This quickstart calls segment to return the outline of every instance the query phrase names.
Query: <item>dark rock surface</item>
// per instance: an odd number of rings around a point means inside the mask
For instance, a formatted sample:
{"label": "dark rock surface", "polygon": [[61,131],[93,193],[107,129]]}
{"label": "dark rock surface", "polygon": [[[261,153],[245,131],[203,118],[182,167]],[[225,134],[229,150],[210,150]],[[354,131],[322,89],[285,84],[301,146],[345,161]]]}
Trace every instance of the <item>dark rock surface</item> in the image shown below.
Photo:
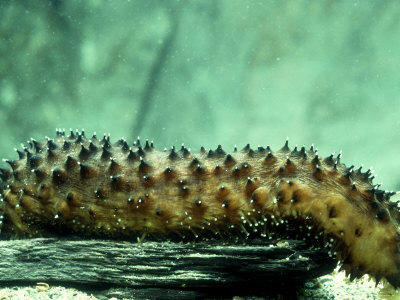
{"label": "dark rock surface", "polygon": [[259,240],[249,241],[245,244],[223,244],[219,241],[192,243],[150,242],[132,243],[113,241],[91,240],[26,239],[28,240],[0,241],[1,252],[0,257],[0,284],[4,286],[33,284],[39,282],[46,282],[52,286],[57,285],[76,287],[84,291],[121,298],[125,297],[161,299],[204,297],[232,298],[234,296],[260,296],[268,298],[278,294],[295,295],[297,287],[301,287],[307,281],[331,272],[336,265],[336,261],[329,257],[326,252],[308,249],[303,242],[293,240],[283,241]]}

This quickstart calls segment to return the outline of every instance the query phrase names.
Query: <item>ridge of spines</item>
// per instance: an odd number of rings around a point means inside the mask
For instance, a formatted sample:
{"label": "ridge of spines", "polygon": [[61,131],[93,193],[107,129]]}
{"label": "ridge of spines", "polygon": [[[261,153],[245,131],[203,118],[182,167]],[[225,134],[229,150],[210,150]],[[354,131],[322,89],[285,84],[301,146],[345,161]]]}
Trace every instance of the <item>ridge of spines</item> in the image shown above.
{"label": "ridge of spines", "polygon": [[27,160],[27,164],[32,168],[38,167],[42,162],[43,161],[43,157],[39,154],[35,154],[31,156]]}
{"label": "ridge of spines", "polygon": [[37,179],[41,180],[47,176],[48,174],[45,168],[42,167],[38,167],[31,170],[31,172],[32,172],[36,175]]}
{"label": "ridge of spines", "polygon": [[332,153],[332,154],[324,159],[323,162],[329,166],[333,166],[335,163],[335,161],[333,157],[334,157],[334,153]]}
{"label": "ridge of spines", "polygon": [[70,130],[70,134],[68,138],[71,139],[75,139],[75,135],[73,130],[72,129],[71,127]]}
{"label": "ridge of spines", "polygon": [[110,161],[109,172],[113,174],[117,172],[121,169],[121,166],[114,158],[110,158]]}
{"label": "ridge of spines", "polygon": [[322,167],[318,164],[316,164],[313,175],[314,175],[315,178],[320,181],[323,179],[323,172]]}
{"label": "ridge of spines", "polygon": [[[101,158],[111,159],[109,165],[110,171],[118,164],[112,158],[113,154],[111,150],[126,152],[126,158],[134,160],[140,160],[138,167],[141,172],[146,173],[152,162],[150,158],[144,161],[143,157],[154,148],[153,142],[146,141],[142,147],[139,138],[134,142],[135,152],[131,149],[124,138],[111,145],[110,136],[104,135],[103,140],[98,141],[95,133],[92,139],[87,139],[84,132],[73,132],[66,138],[65,130],[57,129],[56,133],[59,138],[53,139],[47,138],[41,142],[32,139],[27,143],[31,148],[23,147],[23,151],[16,150],[19,160],[27,159],[27,163],[38,177],[50,172],[50,167],[45,169],[46,159],[54,157],[60,149],[77,151],[77,155],[67,156],[65,167],[66,171],[79,163],[77,159],[84,160],[101,150]],[[313,144],[308,152],[304,146],[300,147],[296,146],[291,150],[286,139],[284,146],[278,151],[288,152],[285,160],[279,152],[272,152],[268,145],[265,149],[259,145],[254,151],[248,144],[241,150],[250,157],[265,157],[265,161],[272,159],[278,160],[286,169],[293,164],[298,168],[299,158],[309,158],[313,165],[312,171],[315,177],[320,173],[328,174],[328,170],[336,170],[336,174],[343,176],[350,181],[341,181],[350,189],[359,193],[364,193],[364,197],[369,197],[365,192],[371,192],[376,200],[381,202],[390,198],[396,193],[380,190],[378,184],[368,189],[362,183],[372,184],[374,177],[372,168],[364,172],[361,165],[357,170],[352,166],[348,167],[340,163],[341,152],[335,157],[334,153],[324,158],[319,155]],[[206,152],[203,146],[199,152],[213,158],[222,158],[217,164],[225,169],[224,165],[230,164],[237,165],[236,157],[243,157],[239,154],[238,156],[226,153],[219,144],[216,149]],[[172,147],[168,156],[171,160],[191,155],[190,150],[182,145],[181,151],[175,151],[175,147]],[[190,160],[193,167],[193,171],[200,172],[207,169],[207,165],[200,164],[200,160],[195,161],[191,156]],[[0,169],[0,178],[4,181],[10,180],[14,173],[7,169]],[[19,168],[18,161],[11,161],[6,161],[14,171]],[[391,202],[389,207],[396,207]],[[201,161],[205,156],[199,156]],[[240,170],[246,170],[243,165]],[[118,149],[111,149],[118,145]],[[54,178],[54,169],[51,172]],[[14,178],[20,175],[15,174]],[[237,151],[237,146],[233,152]]]}
{"label": "ridge of spines", "polygon": [[20,160],[15,160],[3,159],[3,162],[7,163],[12,169],[12,170],[16,170],[18,167],[20,163]]}
{"label": "ridge of spines", "polygon": [[138,136],[136,141],[133,142],[133,146],[137,147],[141,146],[140,141],[140,137]]}
{"label": "ridge of spines", "polygon": [[101,157],[103,160],[107,160],[110,159],[110,158],[112,155],[111,151],[109,151],[103,144]]}
{"label": "ridge of spines", "polygon": [[257,149],[258,153],[262,153],[261,154],[265,153],[266,149],[260,145],[258,145]]}
{"label": "ridge of spines", "polygon": [[41,153],[43,149],[43,148],[40,142],[39,142],[32,138],[31,141],[31,148],[34,148],[36,153]]}
{"label": "ridge of spines", "polygon": [[204,174],[206,170],[207,169],[199,164],[197,164],[194,170],[196,174]]}
{"label": "ridge of spines", "polygon": [[280,150],[282,152],[290,152],[289,143],[289,138],[287,138],[284,145]]}
{"label": "ridge of spines", "polygon": [[[380,190],[379,188],[380,184],[378,184],[370,188],[365,189],[365,191],[369,193],[373,198],[369,200],[377,200],[378,202],[389,201],[391,197],[395,195],[400,193],[400,192],[389,191],[385,190]],[[390,201],[392,202],[388,202],[390,208],[395,208],[400,201]]]}
{"label": "ridge of spines", "polygon": [[68,154],[67,159],[65,163],[66,169],[70,170],[76,166],[78,165],[78,161],[74,158]]}
{"label": "ridge of spines", "polygon": [[47,158],[50,160],[52,160],[56,158],[57,156],[57,151],[55,150],[49,149],[48,147],[47,152]]}
{"label": "ridge of spines", "polygon": [[139,155],[140,157],[144,157],[146,154],[142,147],[140,146],[138,146],[138,148],[136,152],[138,156]]}
{"label": "ridge of spines", "polygon": [[63,144],[63,150],[68,150],[71,146],[71,142],[69,142],[65,140]]}
{"label": "ridge of spines", "polygon": [[246,144],[244,148],[243,147],[241,151],[244,152],[248,152],[251,148],[250,149],[250,144]]}
{"label": "ridge of spines", "polygon": [[170,179],[175,176],[174,175],[175,172],[173,168],[169,166],[167,166],[164,170],[163,172],[167,179]]}
{"label": "ridge of spines", "polygon": [[117,174],[118,175],[114,175],[110,176],[111,182],[112,187],[118,190],[124,189],[124,188],[127,183],[126,178],[123,177],[123,175]]}
{"label": "ridge of spines", "polygon": [[48,138],[47,144],[47,148],[51,150],[54,150],[58,148],[58,146],[52,139]]}
{"label": "ridge of spines", "polygon": [[182,144],[180,149],[179,151],[182,155],[184,157],[188,157],[190,154],[190,149],[187,148],[183,145],[185,144]]}
{"label": "ridge of spines", "polygon": [[[81,149],[79,153],[79,158],[84,160],[90,157],[90,155],[98,151],[98,147],[91,139],[88,146],[86,143],[85,131],[82,128],[82,132],[70,130],[69,139],[75,139],[74,143],[81,143]],[[47,158],[54,158],[57,152],[49,150],[55,150],[60,146],[52,139],[46,137],[46,141],[39,142],[32,138],[28,143],[33,150],[37,153],[42,153],[46,142]],[[325,165],[333,167],[336,171],[340,164],[341,152],[334,159],[334,153],[322,160],[318,155],[317,150],[312,144],[309,151],[315,154],[312,163],[321,167]],[[342,175],[350,179],[351,176],[365,182],[371,183],[374,178],[373,172],[369,169],[363,173],[360,168],[353,172],[346,171]],[[248,143],[242,150],[251,157],[257,154],[267,153],[266,160],[275,156],[268,145],[265,149],[259,145],[257,150],[253,150]],[[102,159],[109,159],[112,155],[111,151],[105,151],[112,148],[110,141],[110,135],[104,134],[103,139],[99,142],[102,146]],[[154,148],[153,142],[146,141],[143,147],[140,146],[140,137],[133,143],[137,148],[136,153],[140,156],[144,157],[146,153]],[[233,157],[229,153],[228,156],[219,144],[216,150],[211,150],[207,153],[207,157],[215,157],[220,155],[225,157],[224,163],[229,163]],[[128,159],[137,159],[129,147],[125,139],[121,138],[117,143],[124,151],[129,152]],[[299,156],[305,158],[308,156],[304,146],[299,149],[296,145],[290,153],[290,156]],[[29,162],[34,155],[25,146],[23,151],[16,150],[20,160],[28,156]],[[68,150],[71,146],[71,142],[62,139],[63,144],[61,145],[64,150]],[[56,129],[56,135],[59,137],[66,137],[65,129]],[[179,157],[177,152],[172,148],[168,158],[174,159]],[[182,145],[181,151],[183,156],[189,156],[190,150]],[[279,151],[290,151],[287,138],[284,145]],[[13,169],[17,167],[14,161],[7,161]],[[92,139],[97,142],[96,133],[94,133]],[[202,147],[200,152],[205,152],[204,146]],[[235,146],[234,151],[238,149]]]}
{"label": "ridge of spines", "polygon": [[103,148],[107,149],[111,149],[112,147],[110,140],[110,136],[108,134],[107,138],[106,135],[104,135],[103,140],[102,139],[101,143],[103,146]]}
{"label": "ridge of spines", "polygon": [[57,167],[52,170],[52,174],[53,182],[57,184],[65,182],[67,179],[67,174],[65,170],[61,168]]}
{"label": "ridge of spines", "polygon": [[234,164],[236,163],[236,161],[232,156],[231,154],[227,154],[225,158],[224,163],[225,165]]}
{"label": "ridge of spines", "polygon": [[127,157],[128,160],[133,161],[139,158],[139,157],[130,147],[129,152],[129,153]]}
{"label": "ridge of spines", "polygon": [[340,165],[340,160],[342,156],[342,152],[341,150],[337,156],[336,161],[336,165]]}
{"label": "ridge of spines", "polygon": [[94,141],[90,141],[89,146],[89,151],[92,153],[96,153],[98,149],[98,147],[92,142]]}
{"label": "ridge of spines", "polygon": [[0,177],[4,182],[8,180],[11,176],[11,174],[12,174],[10,169],[0,168]]}
{"label": "ridge of spines", "polygon": [[273,153],[271,152],[273,151],[269,151],[267,155],[265,157],[265,162],[269,163],[274,161],[276,159]]}
{"label": "ridge of spines", "polygon": [[298,157],[301,158],[305,159],[307,158],[306,149],[305,151],[305,146],[303,145],[300,149],[299,151],[297,144],[291,152],[290,151],[290,156]]}
{"label": "ridge of spines", "polygon": [[121,138],[115,142],[114,146],[118,147],[122,147],[124,143],[124,140],[126,142],[124,138]]}
{"label": "ridge of spines", "polygon": [[311,159],[312,164],[317,165],[321,165],[321,161],[320,161],[318,153],[317,152],[312,160]]}
{"label": "ridge of spines", "polygon": [[65,137],[65,129],[63,128],[64,129],[58,128],[56,128],[56,136],[59,137]]}
{"label": "ridge of spines", "polygon": [[354,171],[353,170],[354,166],[353,165],[349,167],[344,170],[343,176],[348,180],[350,180],[351,177]]}
{"label": "ridge of spines", "polygon": [[306,149],[305,151],[305,146],[303,145],[300,150],[300,153],[299,153],[304,159],[307,158]]}
{"label": "ridge of spines", "polygon": [[75,141],[76,144],[83,143],[85,140],[84,131],[81,132],[83,133],[77,133],[77,137]]}
{"label": "ridge of spines", "polygon": [[222,148],[221,144],[220,146],[219,144],[217,148],[215,151],[216,154],[220,156],[224,156],[226,153]]}
{"label": "ridge of spines", "polygon": [[298,156],[299,154],[298,147],[296,144],[294,148],[291,152],[290,155]]}
{"label": "ridge of spines", "polygon": [[93,152],[89,150],[89,149],[85,147],[83,143],[81,145],[81,149],[79,153],[79,157],[81,160],[85,160],[88,159]]}
{"label": "ridge of spines", "polygon": [[256,152],[252,149],[250,148],[248,152],[247,153],[248,156],[250,157],[254,157],[254,156]]}
{"label": "ridge of spines", "polygon": [[145,151],[149,151],[153,150],[154,147],[153,142],[152,140],[150,144],[147,138],[146,141],[144,149]]}
{"label": "ridge of spines", "polygon": [[372,183],[372,180],[374,176],[372,175],[374,171],[370,168],[366,171],[363,173],[361,171],[361,167],[358,174],[359,177],[360,175],[361,180],[365,182]]}
{"label": "ridge of spines", "polygon": [[143,173],[147,173],[151,168],[150,164],[146,162],[143,158],[144,157],[140,157],[139,172]]}
{"label": "ridge of spines", "polygon": [[172,146],[169,155],[168,153],[168,158],[171,160],[176,160],[178,157],[178,155],[175,150],[175,149],[174,145],[173,148]]}
{"label": "ridge of spines", "polygon": [[130,150],[130,148],[126,140],[124,138],[121,145],[121,147],[122,151],[126,152]]}
{"label": "ridge of spines", "polygon": [[190,165],[191,167],[196,166],[200,164],[200,162],[198,158],[194,157],[190,163]]}

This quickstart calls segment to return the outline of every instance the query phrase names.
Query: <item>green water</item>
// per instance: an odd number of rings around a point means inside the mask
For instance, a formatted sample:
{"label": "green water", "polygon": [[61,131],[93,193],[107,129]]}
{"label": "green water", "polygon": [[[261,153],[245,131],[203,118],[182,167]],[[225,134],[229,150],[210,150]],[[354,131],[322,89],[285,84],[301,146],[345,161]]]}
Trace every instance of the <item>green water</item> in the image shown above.
{"label": "green water", "polygon": [[100,0],[78,1],[26,1],[0,1],[0,95],[1,157],[16,158],[13,148],[32,137],[39,139],[55,136],[55,128],[85,128],[86,132],[110,133],[114,140],[124,137],[131,141],[138,136],[154,140],[158,149],[184,143],[195,152],[202,146],[214,148],[221,143],[227,151],[236,144],[271,145],[272,149],[280,148],[288,136],[292,145],[316,145],[323,156],[343,150],[343,163],[375,167],[378,176],[376,182],[383,182],[383,189],[400,189],[400,162],[398,158],[400,146],[400,6],[397,1],[160,1],[110,1]]}

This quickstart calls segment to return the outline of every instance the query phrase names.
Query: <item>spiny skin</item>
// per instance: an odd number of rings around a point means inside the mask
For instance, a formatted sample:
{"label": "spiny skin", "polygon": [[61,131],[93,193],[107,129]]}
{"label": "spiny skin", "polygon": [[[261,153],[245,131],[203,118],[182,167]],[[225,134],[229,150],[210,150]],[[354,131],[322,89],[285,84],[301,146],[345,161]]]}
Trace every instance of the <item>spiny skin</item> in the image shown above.
{"label": "spiny skin", "polygon": [[1,180],[0,189],[3,201],[0,206],[0,212],[3,217],[1,232],[3,238],[48,236],[72,233],[93,237],[129,238],[147,235],[164,238],[176,236],[192,239],[223,236],[246,238],[250,236],[287,236],[305,240],[317,247],[328,247],[341,263],[342,267],[351,278],[368,274],[374,276],[378,283],[383,276],[395,287],[400,286],[399,233],[399,214],[397,203],[388,201],[393,192],[385,192],[372,185],[371,170],[363,173],[339,162],[341,156],[321,158],[313,147],[289,150],[287,141],[283,148],[273,153],[269,147],[252,150],[248,145],[242,150],[226,154],[219,145],[215,151],[202,149],[199,153],[193,154],[183,146],[178,150],[174,148],[159,153],[147,140],[143,146],[138,139],[131,147],[122,139],[113,145],[106,136],[101,140],[86,138],[83,131],[66,136],[64,131],[57,131],[57,137],[40,142],[31,139],[23,151],[17,151],[20,159],[13,161],[6,160],[12,169],[0,171]]}

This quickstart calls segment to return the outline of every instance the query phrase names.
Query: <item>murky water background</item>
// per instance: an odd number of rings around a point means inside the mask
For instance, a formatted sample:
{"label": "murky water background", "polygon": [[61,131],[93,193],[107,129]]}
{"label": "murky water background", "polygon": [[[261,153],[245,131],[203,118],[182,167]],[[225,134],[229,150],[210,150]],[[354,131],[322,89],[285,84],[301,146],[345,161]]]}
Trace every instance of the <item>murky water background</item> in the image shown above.
{"label": "murky water background", "polygon": [[122,136],[132,141],[137,136],[154,140],[159,149],[184,143],[196,152],[201,146],[216,148],[221,143],[228,151],[234,144],[271,145],[273,150],[280,148],[288,135],[292,146],[315,143],[323,156],[343,150],[343,163],[376,167],[377,182],[383,182],[386,189],[400,189],[400,71],[400,7],[397,1],[212,1],[137,1],[75,0],[29,1],[0,1],[0,95],[1,157],[17,157],[12,149],[31,137],[38,139],[55,135],[55,128],[85,128],[87,132],[111,133],[115,140]]}

